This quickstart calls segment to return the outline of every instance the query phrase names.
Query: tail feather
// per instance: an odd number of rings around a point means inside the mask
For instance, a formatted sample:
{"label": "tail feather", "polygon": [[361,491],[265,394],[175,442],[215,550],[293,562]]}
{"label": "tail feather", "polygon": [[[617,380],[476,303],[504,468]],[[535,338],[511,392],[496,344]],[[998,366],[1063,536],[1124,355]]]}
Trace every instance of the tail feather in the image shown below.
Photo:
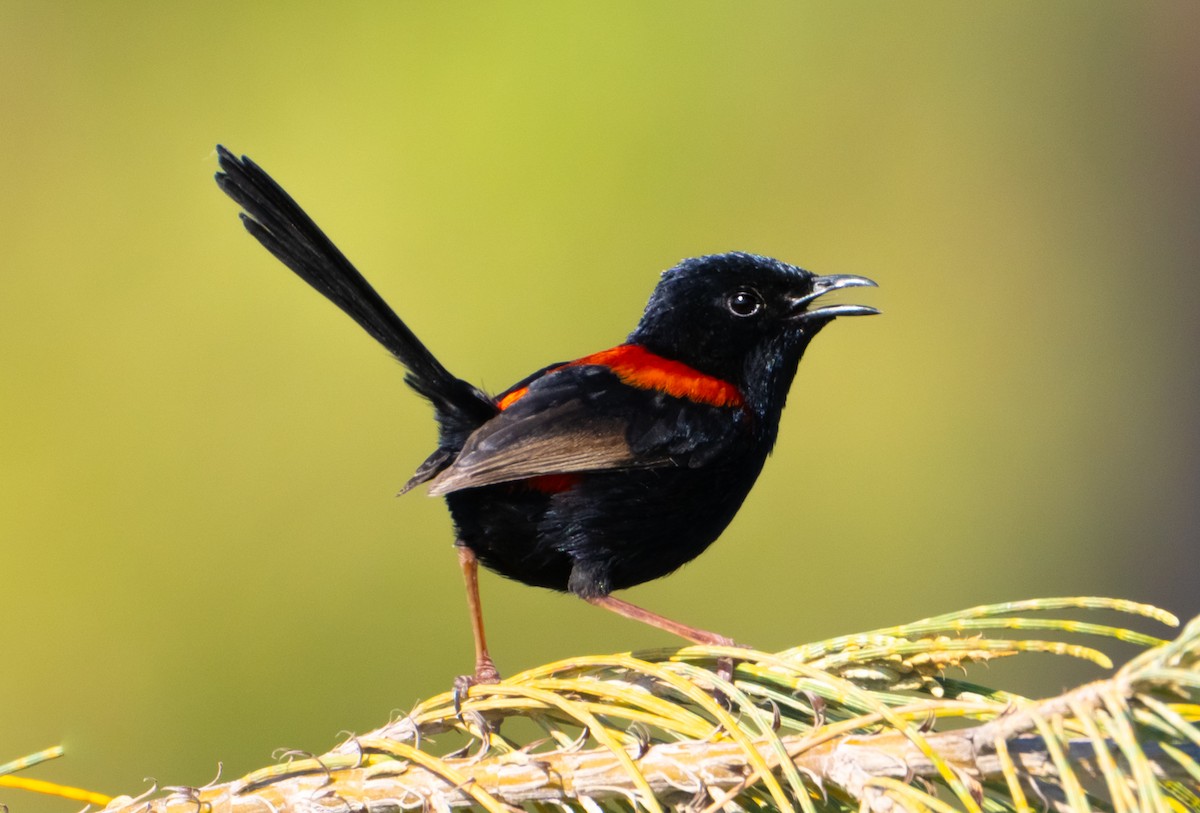
{"label": "tail feather", "polygon": [[458,435],[470,431],[499,412],[493,400],[477,388],[449,373],[302,209],[266,172],[244,155],[239,159],[221,145],[217,147],[220,170],[214,178],[222,190],[245,210],[240,216],[247,231],[279,260],[358,323],[407,368],[406,382],[434,405],[443,434]]}

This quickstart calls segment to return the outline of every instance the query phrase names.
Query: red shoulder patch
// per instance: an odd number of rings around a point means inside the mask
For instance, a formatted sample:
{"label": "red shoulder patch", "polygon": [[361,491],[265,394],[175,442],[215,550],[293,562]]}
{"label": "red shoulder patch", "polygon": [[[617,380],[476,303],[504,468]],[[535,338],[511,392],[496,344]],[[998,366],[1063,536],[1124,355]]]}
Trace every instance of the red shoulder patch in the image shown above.
{"label": "red shoulder patch", "polygon": [[503,411],[526,395],[528,391],[528,386],[524,386],[510,391],[498,398],[497,403],[498,408]]}
{"label": "red shoulder patch", "polygon": [[[741,407],[744,402],[740,391],[731,383],[700,372],[682,363],[652,353],[639,345],[625,344],[587,356],[547,370],[546,375],[567,367],[591,365],[604,366],[613,371],[623,383],[641,389],[657,390],[672,396],[718,407]],[[507,392],[497,399],[497,405],[502,412],[527,394],[529,387],[525,386]]]}
{"label": "red shoulder patch", "polygon": [[731,383],[700,372],[682,363],[656,355],[638,345],[626,344],[572,361],[568,366],[597,365],[609,367],[624,383],[638,388],[658,390],[672,396],[718,407],[740,406],[744,403],[740,391]]}

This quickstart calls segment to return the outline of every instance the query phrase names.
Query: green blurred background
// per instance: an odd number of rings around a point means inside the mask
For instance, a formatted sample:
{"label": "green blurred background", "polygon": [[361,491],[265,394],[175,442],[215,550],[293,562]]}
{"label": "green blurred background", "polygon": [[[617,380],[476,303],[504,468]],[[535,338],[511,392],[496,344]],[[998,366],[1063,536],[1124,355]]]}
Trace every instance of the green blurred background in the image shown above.
{"label": "green blurred background", "polygon": [[[392,498],[434,443],[429,413],[379,346],[253,243],[212,181],[217,141],[254,157],[291,191],[455,373],[497,391],[536,367],[618,343],[634,323],[659,271],[685,256],[737,248],[775,255],[823,273],[869,274],[884,317],[838,323],[819,338],[800,371],[775,455],[739,517],[714,549],[679,574],[626,595],[656,610],[770,649],[996,600],[1059,594],[1112,594],[1159,603],[1184,616],[1199,613],[1200,189],[1200,4],[1179,3],[925,3],[161,4],[0,3],[0,236],[6,256],[0,300],[0,570],[5,625],[0,688],[0,761],[61,741],[70,755],[36,775],[114,793],[209,780],[222,760],[227,778],[265,764],[276,746],[325,751],[341,729],[368,730],[470,668],[468,624],[444,506],[419,494]],[[561,596],[485,577],[482,590],[498,665],[510,673],[554,658],[671,643],[668,638]],[[11,792],[0,798],[18,812],[75,809]]]}

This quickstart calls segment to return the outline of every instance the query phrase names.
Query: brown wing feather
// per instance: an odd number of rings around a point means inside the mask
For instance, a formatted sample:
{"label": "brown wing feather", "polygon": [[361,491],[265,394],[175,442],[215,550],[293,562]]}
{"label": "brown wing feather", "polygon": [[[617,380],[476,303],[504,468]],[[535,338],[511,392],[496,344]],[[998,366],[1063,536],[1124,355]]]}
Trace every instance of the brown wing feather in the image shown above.
{"label": "brown wing feather", "polygon": [[647,458],[635,456],[626,438],[628,423],[617,417],[600,415],[577,399],[532,412],[517,408],[507,410],[486,423],[470,436],[454,462],[430,481],[429,495],[439,496],[459,490],[524,479],[540,475],[661,465],[671,463],[668,457]]}

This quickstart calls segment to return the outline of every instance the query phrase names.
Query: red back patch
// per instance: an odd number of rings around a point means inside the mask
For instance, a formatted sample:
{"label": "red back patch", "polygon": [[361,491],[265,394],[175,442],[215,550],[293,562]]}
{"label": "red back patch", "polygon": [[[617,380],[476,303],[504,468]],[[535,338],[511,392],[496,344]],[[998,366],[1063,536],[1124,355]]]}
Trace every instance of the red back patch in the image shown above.
{"label": "red back patch", "polygon": [[639,388],[657,390],[672,396],[718,407],[741,406],[744,400],[738,389],[731,383],[700,372],[682,363],[656,355],[638,345],[626,344],[578,359],[567,366],[586,365],[608,366],[625,384]]}
{"label": "red back patch", "polygon": [[[626,344],[586,356],[545,372],[549,374],[566,367],[593,365],[606,367],[613,371],[623,383],[641,389],[657,390],[671,396],[717,407],[741,407],[744,402],[740,391],[731,383],[700,372],[682,363],[656,355],[638,345]],[[529,391],[527,385],[507,393],[496,402],[502,412],[522,398]]]}

